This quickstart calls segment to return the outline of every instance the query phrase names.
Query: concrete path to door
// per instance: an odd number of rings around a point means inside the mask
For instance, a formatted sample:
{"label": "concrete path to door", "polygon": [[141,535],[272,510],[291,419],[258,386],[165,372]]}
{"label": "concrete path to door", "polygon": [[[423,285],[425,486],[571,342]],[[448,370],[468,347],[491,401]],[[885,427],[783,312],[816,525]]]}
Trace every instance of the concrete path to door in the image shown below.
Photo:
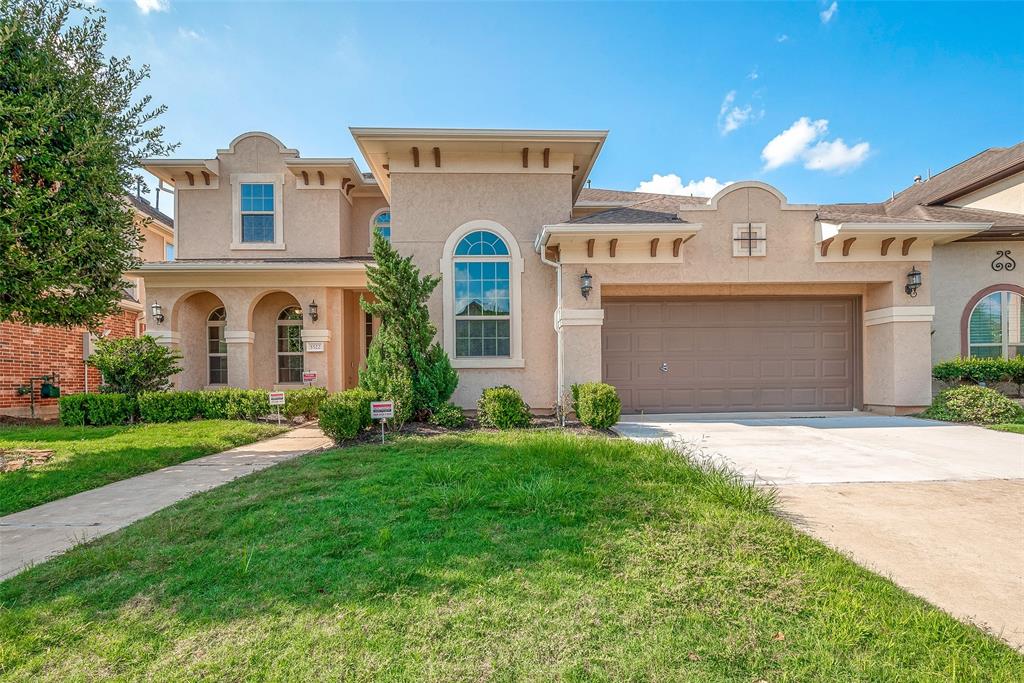
{"label": "concrete path to door", "polygon": [[626,417],[614,428],[622,435],[640,440],[664,440],[669,446],[684,446],[704,457],[728,465],[753,481],[777,487],[783,514],[799,528],[960,619],[980,626],[1024,651],[1024,437],[976,427],[909,418],[847,413],[833,416],[673,415]]}
{"label": "concrete path to door", "polygon": [[78,544],[112,532],[183,499],[304,454],[330,446],[332,442],[314,425],[306,425],[269,439],[199,458],[74,495],[0,518],[0,581],[9,578],[29,567],[63,553]]}

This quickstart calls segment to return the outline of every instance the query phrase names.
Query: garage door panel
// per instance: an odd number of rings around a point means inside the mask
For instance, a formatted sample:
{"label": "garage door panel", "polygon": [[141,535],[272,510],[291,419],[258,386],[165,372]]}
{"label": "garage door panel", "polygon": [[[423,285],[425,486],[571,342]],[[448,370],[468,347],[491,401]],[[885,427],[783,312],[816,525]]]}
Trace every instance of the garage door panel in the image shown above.
{"label": "garage door panel", "polygon": [[605,380],[618,388],[625,412],[689,412],[706,411],[848,409],[853,407],[856,366],[855,306],[853,300],[825,299],[746,299],[618,301],[606,299],[603,344]]}

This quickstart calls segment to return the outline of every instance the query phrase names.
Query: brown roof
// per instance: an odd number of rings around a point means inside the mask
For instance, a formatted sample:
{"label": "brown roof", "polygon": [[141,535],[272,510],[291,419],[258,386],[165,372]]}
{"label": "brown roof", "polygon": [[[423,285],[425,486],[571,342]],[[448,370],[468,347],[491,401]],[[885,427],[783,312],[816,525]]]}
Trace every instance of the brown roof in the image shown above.
{"label": "brown roof", "polygon": [[919,205],[911,206],[899,212],[892,202],[868,204],[836,204],[820,206],[817,213],[818,220],[834,223],[890,223],[894,224],[911,222],[960,223],[992,223],[991,227],[984,232],[964,239],[964,241],[995,240],[1020,237],[1024,232],[1024,215],[979,209],[944,206],[927,206]]}
{"label": "brown roof", "polygon": [[943,204],[1005,177],[1024,170],[1024,141],[1010,147],[988,149],[943,171],[927,180],[916,183],[897,194],[891,202],[899,212],[915,205],[924,204],[928,205]]}
{"label": "brown roof", "polygon": [[134,195],[128,195],[128,199],[137,210],[147,215],[151,218],[165,225],[170,228],[173,228],[173,219],[162,212],[153,207],[149,202]]}
{"label": "brown roof", "polygon": [[572,220],[571,223],[595,224],[638,224],[683,223],[687,222],[678,216],[678,212],[683,208],[683,199],[690,199],[671,195],[647,195],[648,199],[637,202],[629,206],[610,209]]}
{"label": "brown roof", "polygon": [[624,205],[631,205],[657,198],[675,199],[678,203],[695,204],[706,204],[709,198],[689,196],[649,193],[584,187],[577,200],[577,204],[585,204],[599,202],[620,202]]}

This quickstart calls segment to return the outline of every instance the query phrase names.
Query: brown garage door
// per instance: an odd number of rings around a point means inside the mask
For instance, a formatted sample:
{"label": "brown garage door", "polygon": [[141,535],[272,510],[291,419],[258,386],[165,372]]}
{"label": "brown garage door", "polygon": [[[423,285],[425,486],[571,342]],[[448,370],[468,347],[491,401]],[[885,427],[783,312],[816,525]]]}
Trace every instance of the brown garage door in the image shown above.
{"label": "brown garage door", "polygon": [[855,299],[608,299],[604,300],[605,316],[602,339],[604,381],[616,387],[622,399],[624,412],[665,412],[841,410],[854,408],[857,347],[855,328],[857,309]]}

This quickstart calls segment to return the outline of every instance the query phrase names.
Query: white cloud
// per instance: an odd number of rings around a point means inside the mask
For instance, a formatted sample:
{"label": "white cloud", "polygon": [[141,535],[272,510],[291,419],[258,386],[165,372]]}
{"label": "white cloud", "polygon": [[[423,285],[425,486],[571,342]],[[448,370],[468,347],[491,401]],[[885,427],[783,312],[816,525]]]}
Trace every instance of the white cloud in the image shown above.
{"label": "white cloud", "polygon": [[789,35],[784,33],[779,35],[776,38],[776,42],[781,43],[785,42],[789,40]]}
{"label": "white cloud", "polygon": [[748,123],[757,120],[764,114],[763,110],[755,112],[750,104],[742,106],[735,105],[736,91],[734,90],[727,93],[723,99],[718,117],[718,125],[721,135],[727,135]]}
{"label": "white cloud", "polygon": [[759,78],[759,74],[757,68],[755,67],[747,76],[748,79],[752,80],[756,80]]}
{"label": "white cloud", "polygon": [[822,23],[827,24],[833,19],[838,10],[838,1],[833,1],[829,7],[819,13]]}
{"label": "white cloud", "polygon": [[201,41],[203,40],[202,36],[196,31],[191,29],[187,29],[183,27],[178,27],[178,34],[180,38],[188,40]]}
{"label": "white cloud", "polygon": [[808,117],[801,117],[789,128],[778,135],[767,144],[762,151],[761,156],[765,163],[764,170],[774,169],[797,160],[806,151],[810,144],[827,132],[828,120],[820,119],[812,122]]}
{"label": "white cloud", "polygon": [[651,180],[641,182],[634,191],[641,192],[687,196],[712,197],[725,187],[736,181],[719,182],[716,178],[708,176],[701,180],[691,180],[684,185],[680,176],[672,173],[664,175],[654,173]]}
{"label": "white cloud", "polygon": [[135,0],[135,3],[138,9],[144,14],[148,14],[152,12],[165,12],[169,10],[169,0]]}
{"label": "white cloud", "polygon": [[840,137],[831,142],[822,140],[804,154],[804,165],[806,169],[843,172],[855,168],[863,163],[869,154],[871,145],[867,142],[858,143],[849,148]]}

